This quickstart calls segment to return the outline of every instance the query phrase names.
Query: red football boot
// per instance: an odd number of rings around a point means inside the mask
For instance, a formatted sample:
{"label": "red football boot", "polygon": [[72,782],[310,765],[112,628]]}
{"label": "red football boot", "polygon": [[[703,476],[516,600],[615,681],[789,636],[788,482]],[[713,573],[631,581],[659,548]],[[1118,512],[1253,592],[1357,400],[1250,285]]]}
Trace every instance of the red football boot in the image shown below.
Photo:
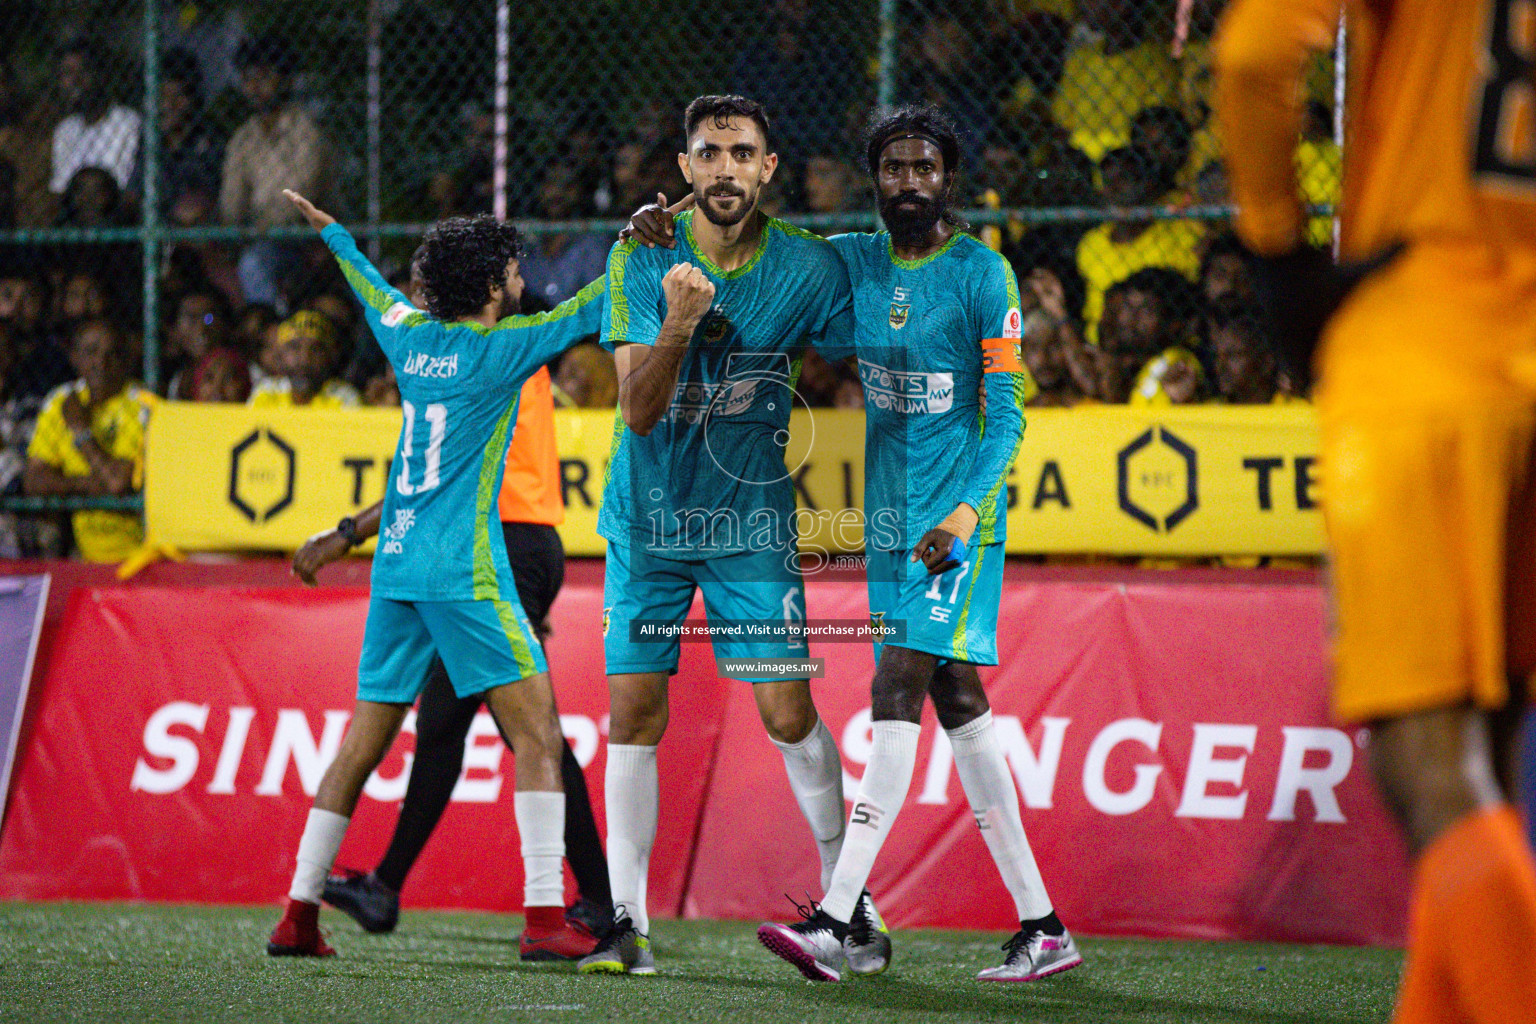
{"label": "red football boot", "polygon": [[527,961],[576,960],[589,955],[596,947],[597,939],[583,929],[574,928],[565,920],[563,907],[525,907],[525,928],[520,939],[520,959]]}
{"label": "red football boot", "polygon": [[327,957],[336,955],[336,951],[326,943],[320,932],[318,925],[319,905],[289,898],[284,914],[267,941],[267,951],[269,956],[296,956]]}

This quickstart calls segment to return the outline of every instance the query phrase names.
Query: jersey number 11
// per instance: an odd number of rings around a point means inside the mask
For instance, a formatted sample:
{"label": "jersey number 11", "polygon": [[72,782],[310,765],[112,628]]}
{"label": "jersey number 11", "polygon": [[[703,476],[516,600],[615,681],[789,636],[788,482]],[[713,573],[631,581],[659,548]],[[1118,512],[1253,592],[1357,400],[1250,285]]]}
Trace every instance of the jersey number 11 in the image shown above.
{"label": "jersey number 11", "polygon": [[424,415],[429,427],[428,439],[425,451],[425,469],[421,483],[415,486],[411,482],[411,460],[413,453],[415,410],[411,402],[402,401],[403,431],[401,451],[401,469],[396,481],[396,488],[402,496],[410,496],[429,491],[439,486],[441,455],[447,424],[447,409],[444,404],[434,403],[427,406]]}

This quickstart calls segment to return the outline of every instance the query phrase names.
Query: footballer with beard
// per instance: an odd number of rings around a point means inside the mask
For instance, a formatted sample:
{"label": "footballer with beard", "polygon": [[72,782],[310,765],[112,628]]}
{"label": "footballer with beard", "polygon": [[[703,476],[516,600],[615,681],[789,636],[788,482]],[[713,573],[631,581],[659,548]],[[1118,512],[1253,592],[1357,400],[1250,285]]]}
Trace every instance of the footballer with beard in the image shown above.
{"label": "footballer with beard", "polygon": [[[660,804],[656,754],[668,720],[668,679],[679,667],[679,638],[667,630],[684,621],[698,589],[712,630],[744,624],[773,632],[712,633],[716,659],[753,659],[746,667],[722,665],[722,674],[750,682],[763,725],[783,756],[790,784],[819,849],[824,887],[842,848],[844,813],[840,751],[812,701],[804,635],[805,602],[794,521],[795,491],[784,461],[794,383],[807,345],[844,357],[852,352],[852,298],[845,264],[828,241],[758,212],[758,196],[778,166],[763,106],[741,96],[701,96],[688,105],[684,119],[686,148],[678,160],[697,207],[676,218],[675,247],[651,248],[626,240],[613,247],[608,264],[610,295],[600,343],[616,355],[620,409],[597,531],[608,541],[604,599],[604,647],[610,694],[610,732],[605,782],[608,854],[616,923],[580,967],[581,973],[654,974],[645,886]],[[849,910],[877,932],[884,928],[866,893]],[[763,667],[767,659],[794,664]]]}
{"label": "footballer with beard", "polygon": [[[758,938],[812,980],[840,980],[843,968],[860,975],[879,973],[888,965],[891,945],[877,918],[863,912],[872,864],[906,797],[914,769],[923,697],[930,695],[950,741],[964,790],[1021,922],[999,966],[979,972],[985,981],[1028,981],[1065,971],[1083,962],[1075,943],[1056,915],[1025,835],[1014,781],[997,742],[989,705],[975,666],[997,664],[996,633],[1004,559],[1005,479],[1023,437],[1024,372],[1018,351],[1021,323],[1016,277],[1006,260],[966,233],[951,208],[961,152],[955,125],[942,110],[930,105],[905,107],[871,121],[864,151],[887,232],[842,234],[829,240],[846,264],[854,294],[855,351],[818,347],[827,358],[856,355],[866,401],[865,510],[898,510],[893,522],[877,511],[866,520],[867,573],[872,624],[894,631],[874,646],[877,668],[872,687],[873,748],[822,903],[804,908],[797,924],[764,924]],[[623,236],[664,249],[677,244],[671,209],[658,204],[638,210]]]}
{"label": "footballer with beard", "polygon": [[[1082,963],[1077,947],[1054,912],[1022,825],[1016,786],[996,738],[991,712],[975,666],[997,664],[996,639],[1004,560],[1005,480],[1022,440],[1025,385],[1019,350],[1021,315],[1016,277],[1006,260],[969,234],[949,209],[961,152],[955,127],[942,110],[912,105],[875,119],[866,133],[866,158],[887,232],[839,234],[830,240],[846,263],[855,295],[856,353],[866,400],[865,509],[898,509],[895,524],[872,522],[865,528],[869,601],[873,623],[905,630],[875,644],[876,673],[872,685],[873,749],[853,805],[842,850],[821,906],[795,924],[763,924],[758,933],[763,944],[814,980],[837,980],[844,964],[857,975],[883,968],[889,946],[854,911],[885,838],[898,815],[913,776],[924,696],[931,696],[972,810],[1021,921],[1000,966],[980,971],[980,981],[1026,981],[1058,973]],[[977,407],[984,388],[985,416]]]}

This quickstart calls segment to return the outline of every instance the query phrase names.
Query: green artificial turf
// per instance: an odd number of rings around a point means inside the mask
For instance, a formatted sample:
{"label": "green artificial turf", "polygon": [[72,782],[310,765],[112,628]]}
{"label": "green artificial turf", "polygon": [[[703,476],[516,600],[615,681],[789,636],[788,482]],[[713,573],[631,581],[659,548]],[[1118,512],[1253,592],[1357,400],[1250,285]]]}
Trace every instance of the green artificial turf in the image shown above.
{"label": "green artificial turf", "polygon": [[263,951],[277,908],[0,903],[0,1021],[291,1021],[295,1022],[636,1021],[784,1022],[1033,1021],[1072,1024],[1240,1022],[1244,1024],[1349,1024],[1387,1021],[1402,953],[1356,948],[1094,939],[1079,940],[1087,963],[1058,977],[1034,984],[985,984],[972,981],[975,970],[1000,962],[1002,934],[925,931],[896,932],[894,964],[885,975],[835,984],[811,984],[757,944],[752,924],[736,922],[656,922],[653,935],[660,974],[653,977],[582,977],[568,964],[522,964],[517,957],[518,916],[407,911],[393,936],[368,936],[334,910],[321,915],[340,956],[329,960],[272,959]]}

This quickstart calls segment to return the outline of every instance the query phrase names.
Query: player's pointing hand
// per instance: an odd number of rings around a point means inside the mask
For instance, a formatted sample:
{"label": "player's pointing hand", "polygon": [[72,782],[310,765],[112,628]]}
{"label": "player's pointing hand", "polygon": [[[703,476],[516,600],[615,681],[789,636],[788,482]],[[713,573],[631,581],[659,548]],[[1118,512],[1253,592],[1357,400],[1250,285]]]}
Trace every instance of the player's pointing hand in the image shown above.
{"label": "player's pointing hand", "polygon": [[317,231],[321,231],[328,226],[336,222],[335,218],[314,206],[310,201],[292,189],[283,189],[282,194],[292,202],[301,212],[310,226]]}
{"label": "player's pointing hand", "polygon": [[663,277],[662,284],[668,307],[668,320],[676,319],[689,327],[696,326],[708,312],[712,304],[715,292],[715,286],[698,267],[687,263],[681,263],[672,267]]}
{"label": "player's pointing hand", "polygon": [[658,193],[656,203],[643,206],[632,217],[629,223],[619,234],[621,240],[627,241],[633,238],[650,248],[657,247],[674,248],[676,243],[674,221],[676,215],[692,207],[695,202],[695,196],[691,191],[684,198],[668,207],[665,193]]}

